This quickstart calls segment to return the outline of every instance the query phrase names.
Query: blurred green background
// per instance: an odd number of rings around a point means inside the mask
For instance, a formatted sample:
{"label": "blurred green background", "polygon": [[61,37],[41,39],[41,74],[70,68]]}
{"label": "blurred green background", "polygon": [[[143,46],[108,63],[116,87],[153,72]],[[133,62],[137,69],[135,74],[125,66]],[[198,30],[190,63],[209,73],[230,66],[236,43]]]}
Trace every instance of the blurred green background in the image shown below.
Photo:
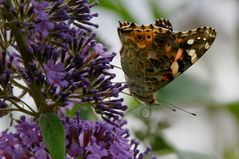
{"label": "blurred green background", "polygon": [[[137,107],[138,103],[131,97],[122,94],[125,99],[125,104],[134,109],[127,113],[128,127],[134,136],[140,140],[142,148],[149,144],[151,145],[155,154],[161,159],[239,159],[239,55],[239,0],[143,0],[99,0],[99,5],[92,10],[99,13],[99,17],[94,19],[94,22],[99,24],[100,28],[96,30],[99,40],[103,42],[109,49],[109,50],[118,54],[114,61],[114,65],[120,66],[120,60],[119,53],[121,46],[117,33],[118,21],[133,21],[139,24],[148,24],[153,23],[156,18],[168,18],[176,31],[185,31],[203,26],[210,26],[216,28],[217,32],[217,36],[213,45],[201,59],[182,75],[166,86],[158,91],[158,99],[169,102],[183,109],[197,114],[196,117],[179,110],[175,112],[168,106],[162,103],[158,107],[154,107],[150,119],[146,120],[139,113],[143,109],[142,105]],[[123,70],[114,69],[117,75],[116,82],[125,82]]]}

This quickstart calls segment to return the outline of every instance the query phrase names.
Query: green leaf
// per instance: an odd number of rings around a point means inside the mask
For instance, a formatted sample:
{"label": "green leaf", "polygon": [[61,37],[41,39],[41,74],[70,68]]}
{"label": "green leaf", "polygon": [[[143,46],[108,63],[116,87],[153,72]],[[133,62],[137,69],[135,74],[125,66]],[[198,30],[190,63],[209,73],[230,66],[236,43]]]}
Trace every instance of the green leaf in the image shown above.
{"label": "green leaf", "polygon": [[239,102],[234,102],[236,103],[231,103],[227,105],[226,105],[225,109],[226,107],[233,115],[234,113],[234,115],[239,121]]}
{"label": "green leaf", "polygon": [[162,8],[158,5],[156,0],[152,0],[148,1],[150,8],[151,11],[155,19],[160,18],[166,17],[165,16],[165,15]]}
{"label": "green leaf", "polygon": [[65,142],[64,144],[65,139],[65,135],[64,128],[63,124],[56,114],[49,112],[48,113],[42,114],[41,115],[39,119],[39,122],[43,139],[49,152],[50,152],[52,159],[64,159],[65,157]]}
{"label": "green leaf", "polygon": [[224,152],[223,159],[238,159],[239,157],[239,152],[238,154],[239,147],[235,146],[236,147],[227,147],[225,151],[224,149]]}
{"label": "green leaf", "polygon": [[71,109],[66,110],[66,113],[68,117],[73,118],[75,115],[76,111],[80,111],[80,118],[84,120],[90,120],[88,119],[94,120],[98,119],[97,118],[92,109],[92,105],[88,103],[83,103],[79,104],[75,104]]}
{"label": "green leaf", "polygon": [[103,8],[103,9],[107,9],[119,15],[124,19],[130,21],[135,21],[135,20],[128,10],[126,8],[123,2],[121,1],[104,0],[103,0],[101,0],[97,6]]}
{"label": "green leaf", "polygon": [[170,144],[162,135],[158,135],[156,136],[152,136],[150,139],[150,144],[152,148],[153,151],[158,151],[158,153],[162,155],[163,154],[167,154],[175,151],[175,148],[171,145]]}

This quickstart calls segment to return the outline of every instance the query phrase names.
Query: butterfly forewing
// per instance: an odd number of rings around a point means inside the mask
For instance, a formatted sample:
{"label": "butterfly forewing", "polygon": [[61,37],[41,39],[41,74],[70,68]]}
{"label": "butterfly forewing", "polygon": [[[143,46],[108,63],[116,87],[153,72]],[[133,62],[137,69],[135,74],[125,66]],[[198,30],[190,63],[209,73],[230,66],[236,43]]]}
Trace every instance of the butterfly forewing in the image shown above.
{"label": "butterfly forewing", "polygon": [[193,63],[205,53],[209,48],[212,44],[215,38],[216,34],[216,33],[215,29],[208,27],[202,27],[186,32],[181,32],[175,33],[177,41],[178,41],[179,45],[179,47],[186,51],[192,58],[192,63]]}
{"label": "butterfly forewing", "polygon": [[195,63],[210,47],[215,39],[216,33],[215,29],[208,27],[203,27],[185,32],[181,32],[175,33],[176,40],[178,47],[178,56],[180,55],[173,63],[171,67],[173,71],[174,76],[178,75],[183,72]]}

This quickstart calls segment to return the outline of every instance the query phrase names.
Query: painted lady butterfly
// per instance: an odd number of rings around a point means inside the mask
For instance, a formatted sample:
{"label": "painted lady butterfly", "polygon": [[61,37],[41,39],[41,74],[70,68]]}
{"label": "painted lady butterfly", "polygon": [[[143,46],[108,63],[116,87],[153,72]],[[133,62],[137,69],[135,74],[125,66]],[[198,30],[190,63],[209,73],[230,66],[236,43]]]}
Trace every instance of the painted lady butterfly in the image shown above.
{"label": "painted lady butterfly", "polygon": [[119,22],[118,33],[122,44],[122,48],[120,54],[122,67],[125,74],[127,85],[131,94],[148,105],[157,104],[155,94],[156,91],[170,82],[175,79],[178,75],[182,73],[195,63],[209,48],[212,44],[216,36],[216,30],[210,27],[202,27],[185,32],[174,32],[171,23],[165,19],[157,19],[154,24],[146,26],[128,22]]}

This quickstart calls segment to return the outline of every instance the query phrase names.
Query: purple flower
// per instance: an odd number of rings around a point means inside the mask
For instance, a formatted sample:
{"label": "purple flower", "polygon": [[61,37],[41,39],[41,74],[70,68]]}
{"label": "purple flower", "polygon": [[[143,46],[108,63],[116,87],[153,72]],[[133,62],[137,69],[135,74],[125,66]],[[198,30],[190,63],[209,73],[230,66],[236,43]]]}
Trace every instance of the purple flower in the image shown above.
{"label": "purple flower", "polygon": [[[10,88],[13,86],[7,84],[10,77],[13,80],[21,78],[26,84],[17,83],[18,89],[22,89],[22,92],[26,92],[31,95],[38,109],[37,111],[19,110],[31,115],[37,115],[38,111],[43,110],[56,110],[61,107],[65,107],[70,103],[71,105],[83,103],[90,103],[101,116],[107,121],[120,126],[118,120],[122,117],[127,106],[122,105],[122,99],[111,100],[110,97],[118,97],[119,93],[126,87],[122,85],[110,82],[116,76],[108,71],[114,67],[110,64],[116,53],[109,53],[105,47],[101,44],[96,42],[94,33],[86,32],[90,30],[87,26],[97,26],[88,21],[98,15],[89,11],[96,3],[90,4],[86,1],[58,1],[52,2],[31,0],[30,7],[22,5],[20,6],[7,6],[7,3],[1,7],[12,8],[11,13],[15,18],[17,25],[21,26],[21,30],[26,36],[26,47],[22,53],[23,44],[15,45],[13,42],[12,46],[19,52],[13,54],[9,52],[5,52],[3,58],[8,57],[15,59],[14,63],[14,67],[8,66],[13,60],[8,60],[9,64],[4,64],[0,80],[4,86]],[[10,98],[14,97],[15,101],[9,100],[8,102],[20,105],[24,104],[29,107],[26,103],[21,102],[21,100],[12,93]],[[20,16],[15,12],[19,10],[26,18],[23,23],[17,20]]]}
{"label": "purple flower", "polygon": [[34,26],[37,32],[41,33],[41,34],[45,39],[48,35],[48,30],[50,30],[54,28],[54,24],[53,23],[49,21],[49,17],[48,13],[45,12],[45,10],[48,6],[48,2],[44,1],[40,2],[36,2],[35,0],[30,1],[32,2],[33,13],[36,15],[34,23]]}
{"label": "purple flower", "polygon": [[0,0],[0,4],[3,4],[5,1],[6,0]]}
{"label": "purple flower", "polygon": [[93,48],[97,55],[103,54],[106,50],[102,44],[100,43],[96,43],[98,44],[95,44]]}
{"label": "purple flower", "polygon": [[33,11],[33,12],[37,14],[37,16],[40,16],[39,12],[40,13],[44,13],[45,8],[48,7],[48,2],[44,1],[40,2],[41,3],[34,1],[36,0],[31,0],[32,7],[34,8]]}
{"label": "purple flower", "polygon": [[48,153],[46,152],[44,144],[42,140],[42,139],[38,125],[35,122],[31,121],[26,121],[25,117],[21,117],[21,118],[18,125],[16,125],[16,132],[14,133],[8,132],[8,130],[3,131],[0,136],[0,157],[3,158],[29,158],[34,156],[32,155],[35,154],[37,155],[33,157],[43,156],[49,158],[50,158]]}
{"label": "purple flower", "polygon": [[101,149],[103,148],[99,146],[95,143],[94,143],[91,145],[86,147],[85,149],[89,154],[87,157],[87,159],[102,159],[100,158],[105,157],[109,156],[109,154],[107,150],[105,149]]}
{"label": "purple flower", "polygon": [[[97,122],[84,121],[79,119],[79,116],[76,117],[70,120],[68,117],[64,117],[63,121],[64,123],[66,134],[66,156],[73,158],[98,159],[104,158],[109,159],[141,159],[145,158],[148,152],[148,147],[145,152],[140,153],[138,149],[138,142],[128,140],[129,134],[128,130],[122,128],[116,127],[103,121]],[[0,136],[0,158],[33,158],[37,159],[46,158],[51,158],[43,142],[39,127],[36,122],[31,120],[27,120],[25,117],[21,117],[16,126],[16,132],[14,133],[8,132],[8,130],[3,131]]]}
{"label": "purple flower", "polygon": [[68,85],[67,79],[66,81],[65,79],[67,74],[66,73],[64,69],[64,64],[62,63],[54,64],[54,61],[53,60],[49,60],[46,65],[45,63],[44,65],[43,65],[46,72],[47,81],[50,82],[48,83],[57,87],[58,86],[67,87]]}

